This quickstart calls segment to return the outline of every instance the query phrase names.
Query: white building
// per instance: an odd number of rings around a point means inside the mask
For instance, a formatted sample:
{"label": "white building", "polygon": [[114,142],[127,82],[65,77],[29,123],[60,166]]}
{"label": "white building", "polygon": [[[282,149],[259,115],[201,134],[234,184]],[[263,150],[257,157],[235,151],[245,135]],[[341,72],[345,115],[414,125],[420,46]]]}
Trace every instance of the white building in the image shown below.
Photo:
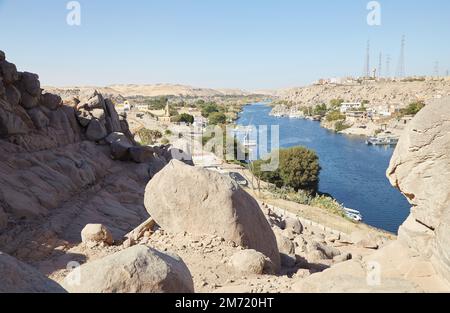
{"label": "white building", "polygon": [[362,103],[342,103],[340,110],[340,112],[344,114],[351,110],[357,110],[362,108]]}

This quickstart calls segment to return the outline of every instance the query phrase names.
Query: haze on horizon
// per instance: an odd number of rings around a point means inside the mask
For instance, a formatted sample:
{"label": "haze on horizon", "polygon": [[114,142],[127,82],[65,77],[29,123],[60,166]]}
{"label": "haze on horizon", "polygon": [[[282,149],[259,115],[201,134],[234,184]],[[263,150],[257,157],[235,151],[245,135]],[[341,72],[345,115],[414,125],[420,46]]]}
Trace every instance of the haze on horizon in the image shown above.
{"label": "haze on horizon", "polygon": [[379,53],[392,56],[391,73],[395,73],[400,52],[401,35],[406,35],[406,74],[411,75],[433,75],[438,61],[441,76],[450,68],[450,44],[447,39],[450,31],[450,2],[446,0],[418,1],[378,1],[381,5],[381,26],[369,26],[367,22],[367,0],[338,1],[326,0],[303,1],[239,0],[216,1],[200,0],[179,0],[93,1],[81,0],[81,26],[69,26],[66,21],[68,1],[62,0],[0,0],[0,49],[6,52],[8,59],[25,69],[39,73],[43,84],[55,86],[171,83],[213,88],[272,89],[306,85],[319,78],[326,77],[358,76],[363,73],[367,40],[371,41],[371,67],[377,67]]}

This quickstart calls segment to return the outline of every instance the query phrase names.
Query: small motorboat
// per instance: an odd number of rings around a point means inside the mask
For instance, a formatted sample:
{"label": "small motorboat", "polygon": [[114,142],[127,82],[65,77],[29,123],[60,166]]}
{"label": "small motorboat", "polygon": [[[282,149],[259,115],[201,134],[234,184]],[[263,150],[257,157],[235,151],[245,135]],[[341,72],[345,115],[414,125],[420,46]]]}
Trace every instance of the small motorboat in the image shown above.
{"label": "small motorboat", "polygon": [[347,208],[344,207],[343,210],[346,216],[351,219],[357,222],[361,222],[363,220],[363,216],[362,215],[359,211]]}

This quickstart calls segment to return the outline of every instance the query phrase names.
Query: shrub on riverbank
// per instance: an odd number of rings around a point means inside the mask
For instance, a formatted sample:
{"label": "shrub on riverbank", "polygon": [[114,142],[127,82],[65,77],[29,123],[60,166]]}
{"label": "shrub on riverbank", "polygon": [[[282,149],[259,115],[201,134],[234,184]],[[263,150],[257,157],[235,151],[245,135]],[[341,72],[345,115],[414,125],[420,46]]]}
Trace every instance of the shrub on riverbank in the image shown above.
{"label": "shrub on riverbank", "polygon": [[346,119],[346,116],[341,113],[341,112],[337,110],[329,112],[326,116],[326,120],[329,122],[337,121],[341,121]]}
{"label": "shrub on riverbank", "polygon": [[336,132],[340,132],[350,128],[352,127],[344,122],[346,121],[339,121],[335,123],[335,130]]}
{"label": "shrub on riverbank", "polygon": [[402,116],[411,115],[415,116],[418,113],[425,107],[425,103],[421,101],[417,101],[419,102],[414,102],[410,104],[406,108],[401,110],[401,114]]}
{"label": "shrub on riverbank", "polygon": [[276,197],[280,199],[294,202],[302,205],[306,205],[319,208],[326,210],[331,213],[342,217],[346,217],[346,216],[343,210],[343,206],[340,204],[333,198],[329,196],[316,194],[314,195],[304,191],[300,191],[296,192],[292,189],[284,188],[273,188],[269,191]]}
{"label": "shrub on riverbank", "polygon": [[263,171],[262,166],[265,165],[270,164],[271,160],[265,161],[261,160],[257,161],[252,164],[252,170],[255,176],[262,180],[275,185],[280,188],[282,187],[291,188],[296,191],[300,190],[304,190],[310,193],[315,193],[318,191],[319,177],[321,168],[319,164],[319,159],[316,153],[313,151],[303,147],[292,147],[294,148],[282,149],[274,153],[279,155],[279,165],[277,169],[270,171]]}

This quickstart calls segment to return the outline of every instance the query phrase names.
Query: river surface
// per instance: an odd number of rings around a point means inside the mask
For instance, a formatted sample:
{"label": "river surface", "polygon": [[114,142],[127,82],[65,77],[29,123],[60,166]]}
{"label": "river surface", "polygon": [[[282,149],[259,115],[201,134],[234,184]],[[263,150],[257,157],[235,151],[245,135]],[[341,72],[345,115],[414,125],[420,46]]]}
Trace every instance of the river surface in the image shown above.
{"label": "river surface", "polygon": [[346,136],[331,132],[321,127],[320,123],[301,119],[277,118],[269,115],[271,108],[263,104],[254,104],[245,107],[236,124],[245,126],[252,125],[268,125],[279,125],[280,133],[280,146],[284,148],[301,145],[314,150],[318,153],[322,170],[320,178],[320,191],[331,195],[347,207],[359,210],[363,214],[365,223],[372,226],[392,232],[397,233],[400,225],[406,220],[410,210],[410,205],[399,191],[391,186],[386,176],[386,171],[393,153],[394,148],[367,146],[364,138]]}

